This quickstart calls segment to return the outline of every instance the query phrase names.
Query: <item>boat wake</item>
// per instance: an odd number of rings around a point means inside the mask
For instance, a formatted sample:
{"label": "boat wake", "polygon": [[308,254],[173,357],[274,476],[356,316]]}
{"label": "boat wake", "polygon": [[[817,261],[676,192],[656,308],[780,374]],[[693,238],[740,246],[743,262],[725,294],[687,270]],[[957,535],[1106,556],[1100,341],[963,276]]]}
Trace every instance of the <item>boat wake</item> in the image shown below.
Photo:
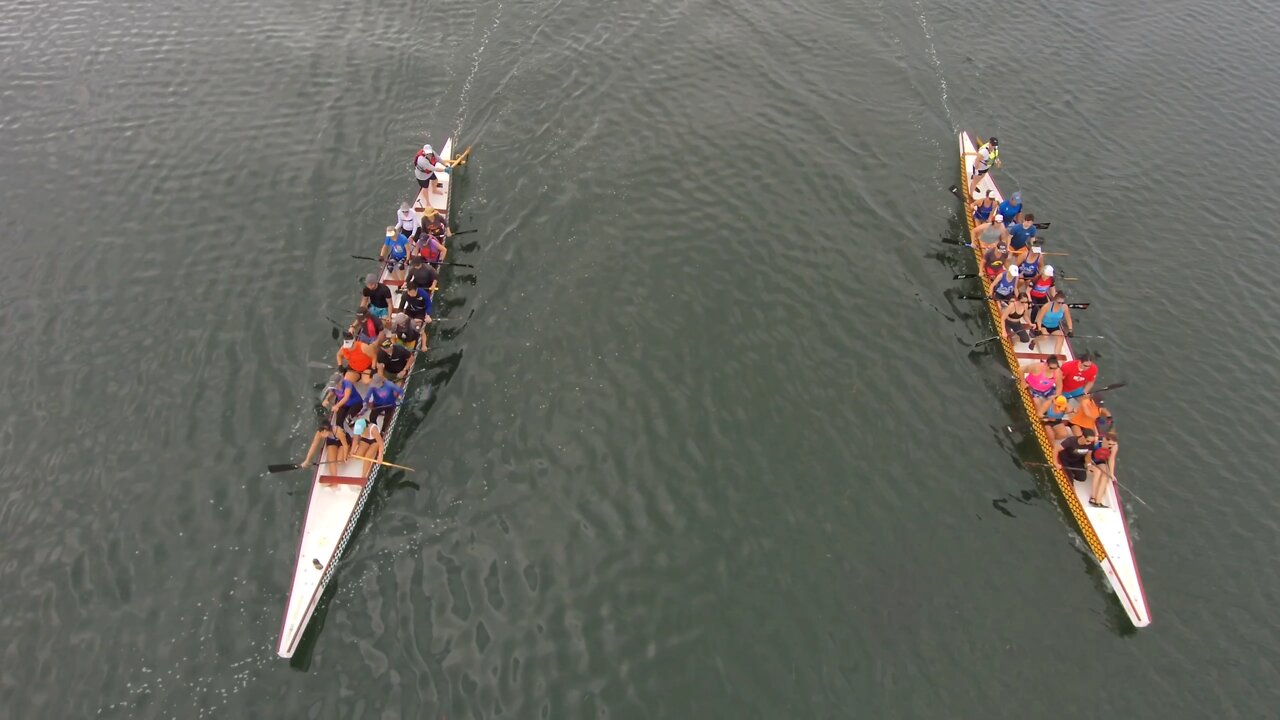
{"label": "boat wake", "polygon": [[948,86],[935,45],[932,31],[923,8],[919,0],[915,0],[914,5],[917,12],[918,20],[927,42],[927,50],[929,59],[939,83],[941,94],[941,102],[948,122],[953,133],[959,130],[955,122],[948,104]]}
{"label": "boat wake", "polygon": [[497,29],[501,20],[503,8],[503,4],[498,1],[492,22],[485,30],[472,56],[472,63],[467,77],[464,82],[460,93],[454,131],[452,137],[461,139],[464,120],[468,105],[469,92],[479,67],[481,59],[493,31]]}

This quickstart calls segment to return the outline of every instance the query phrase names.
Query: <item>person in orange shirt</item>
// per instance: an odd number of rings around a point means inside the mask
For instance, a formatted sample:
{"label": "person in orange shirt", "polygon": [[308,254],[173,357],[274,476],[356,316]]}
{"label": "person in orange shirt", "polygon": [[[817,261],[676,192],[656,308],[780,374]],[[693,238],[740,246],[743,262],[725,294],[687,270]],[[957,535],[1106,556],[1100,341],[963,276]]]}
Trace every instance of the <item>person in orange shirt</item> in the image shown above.
{"label": "person in orange shirt", "polygon": [[1068,420],[1074,434],[1079,435],[1086,429],[1096,434],[1098,432],[1097,423],[1101,413],[1101,409],[1092,397],[1085,396],[1078,399],[1076,411],[1069,416]]}
{"label": "person in orange shirt", "polygon": [[348,331],[343,334],[344,341],[335,358],[335,363],[351,382],[367,381],[371,376],[376,354],[376,348],[353,337],[352,332]]}

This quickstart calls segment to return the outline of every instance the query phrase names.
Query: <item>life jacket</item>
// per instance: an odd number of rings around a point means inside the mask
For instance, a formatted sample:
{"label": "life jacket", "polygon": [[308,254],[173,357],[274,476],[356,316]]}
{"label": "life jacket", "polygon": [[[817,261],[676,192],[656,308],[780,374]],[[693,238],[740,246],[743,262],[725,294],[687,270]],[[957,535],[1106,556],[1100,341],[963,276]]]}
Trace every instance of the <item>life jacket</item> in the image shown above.
{"label": "life jacket", "polygon": [[989,151],[988,162],[988,167],[994,166],[999,156],[999,151],[998,146],[991,146],[989,141],[980,146],[979,150],[985,148]]}
{"label": "life jacket", "polygon": [[1053,287],[1054,281],[1052,277],[1041,276],[1037,276],[1031,283],[1030,293],[1032,297],[1039,298],[1046,298],[1049,289]]}
{"label": "life jacket", "polygon": [[378,331],[375,323],[372,317],[366,317],[364,321],[364,326],[362,329],[362,334],[370,338],[377,337]]}
{"label": "life jacket", "polygon": [[1110,458],[1112,450],[1108,447],[1100,443],[1094,446],[1091,455],[1091,459],[1098,464],[1105,464]]}
{"label": "life jacket", "polygon": [[[417,169],[423,172],[434,172],[434,167],[438,160],[438,156],[430,157],[427,156],[424,150],[419,149],[415,155],[413,161],[413,166]],[[424,157],[427,159],[429,166],[425,169],[420,166],[419,161]]]}

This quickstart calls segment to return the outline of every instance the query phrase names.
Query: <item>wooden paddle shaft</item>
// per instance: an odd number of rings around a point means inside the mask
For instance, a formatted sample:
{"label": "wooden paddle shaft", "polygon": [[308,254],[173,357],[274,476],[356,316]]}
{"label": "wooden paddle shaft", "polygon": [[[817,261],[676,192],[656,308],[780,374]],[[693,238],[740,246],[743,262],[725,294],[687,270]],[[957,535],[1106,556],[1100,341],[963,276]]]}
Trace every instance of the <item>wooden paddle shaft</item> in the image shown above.
{"label": "wooden paddle shaft", "polygon": [[416,471],[413,468],[388,462],[376,460],[368,457],[356,455],[353,454],[348,457],[352,458],[372,462],[376,464],[388,466],[412,472]]}

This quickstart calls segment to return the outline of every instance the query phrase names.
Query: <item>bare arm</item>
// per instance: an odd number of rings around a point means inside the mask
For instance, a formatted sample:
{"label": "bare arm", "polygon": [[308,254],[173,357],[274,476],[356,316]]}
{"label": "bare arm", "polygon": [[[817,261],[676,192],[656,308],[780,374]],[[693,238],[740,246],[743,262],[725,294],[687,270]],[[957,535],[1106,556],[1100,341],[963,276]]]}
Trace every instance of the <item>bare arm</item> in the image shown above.
{"label": "bare arm", "polygon": [[1071,317],[1070,309],[1064,305],[1064,323],[1068,332],[1074,332],[1072,316]]}
{"label": "bare arm", "polygon": [[317,451],[323,442],[323,432],[317,432],[314,436],[309,449],[304,459],[301,464],[304,468],[310,466]]}

